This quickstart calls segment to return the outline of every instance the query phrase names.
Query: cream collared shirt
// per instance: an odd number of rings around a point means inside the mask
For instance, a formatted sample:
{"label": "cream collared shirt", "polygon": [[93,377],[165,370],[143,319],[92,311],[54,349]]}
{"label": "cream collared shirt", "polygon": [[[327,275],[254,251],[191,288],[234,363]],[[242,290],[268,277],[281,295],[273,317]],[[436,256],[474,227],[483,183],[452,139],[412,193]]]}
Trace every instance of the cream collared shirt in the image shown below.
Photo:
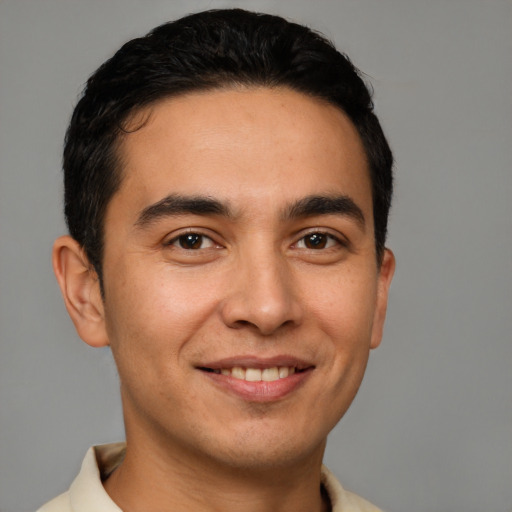
{"label": "cream collared shirt", "polygon": [[[123,512],[109,497],[101,482],[120,464],[124,457],[125,443],[115,443],[90,448],[87,452],[80,471],[67,492],[60,495],[42,507],[36,512]],[[354,494],[343,489],[339,482],[327,468],[322,467],[322,483],[330,499],[332,507],[332,512],[382,512],[365,500]]]}

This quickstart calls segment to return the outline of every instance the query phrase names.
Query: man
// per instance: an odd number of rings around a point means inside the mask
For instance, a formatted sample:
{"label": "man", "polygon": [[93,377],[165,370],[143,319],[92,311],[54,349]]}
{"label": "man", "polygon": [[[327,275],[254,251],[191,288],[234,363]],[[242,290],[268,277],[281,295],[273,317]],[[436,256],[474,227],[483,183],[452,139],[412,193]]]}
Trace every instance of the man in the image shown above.
{"label": "man", "polygon": [[95,347],[110,345],[119,372],[127,443],[91,448],[71,489],[39,510],[44,511],[230,511],[372,511],[378,509],[343,488],[322,464],[327,435],[345,413],[360,386],[370,350],[380,344],[395,258],[384,246],[392,184],[392,156],[372,107],[370,94],[353,65],[318,34],[277,17],[234,10],[202,12],[159,27],[145,37],[128,42],[91,77],[73,115],[64,145],[65,209],[70,235],[56,240],[53,266],[69,313],[82,340]]}

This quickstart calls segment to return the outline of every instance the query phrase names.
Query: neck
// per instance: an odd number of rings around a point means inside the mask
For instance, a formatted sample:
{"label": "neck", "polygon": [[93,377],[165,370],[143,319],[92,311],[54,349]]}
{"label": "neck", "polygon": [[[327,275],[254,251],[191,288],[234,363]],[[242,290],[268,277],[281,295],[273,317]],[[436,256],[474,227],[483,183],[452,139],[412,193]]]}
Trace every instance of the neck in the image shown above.
{"label": "neck", "polygon": [[161,446],[157,449],[149,443],[132,443],[128,440],[125,459],[104,484],[106,490],[116,504],[125,512],[187,512],[191,510],[205,512],[221,511],[230,512],[243,508],[244,512],[326,512],[331,509],[327,498],[321,490],[320,477],[323,446],[308,457],[284,464],[262,467],[224,465],[187,454],[168,451]]}

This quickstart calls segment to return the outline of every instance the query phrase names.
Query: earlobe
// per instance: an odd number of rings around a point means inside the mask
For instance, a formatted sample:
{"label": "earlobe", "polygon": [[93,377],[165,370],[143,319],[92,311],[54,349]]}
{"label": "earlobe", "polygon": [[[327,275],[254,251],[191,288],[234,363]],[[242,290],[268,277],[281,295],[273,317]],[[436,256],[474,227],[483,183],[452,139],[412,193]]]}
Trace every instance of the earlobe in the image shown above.
{"label": "earlobe", "polygon": [[62,293],[66,308],[81,339],[91,346],[99,347],[108,345],[109,343],[105,325],[103,301],[98,277],[89,262],[81,246],[71,236],[62,236],[55,241],[52,254],[53,268]]}
{"label": "earlobe", "polygon": [[370,346],[371,349],[377,348],[380,344],[382,337],[386,315],[390,285],[395,271],[395,258],[393,252],[389,249],[386,248],[384,252],[383,258],[378,277],[378,284],[375,313]]}

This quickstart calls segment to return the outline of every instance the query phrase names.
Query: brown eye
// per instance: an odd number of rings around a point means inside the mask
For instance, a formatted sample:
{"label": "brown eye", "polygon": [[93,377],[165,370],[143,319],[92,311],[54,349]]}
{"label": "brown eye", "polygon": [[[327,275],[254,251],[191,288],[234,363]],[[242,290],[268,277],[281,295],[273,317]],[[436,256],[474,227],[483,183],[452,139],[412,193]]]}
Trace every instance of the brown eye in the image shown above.
{"label": "brown eye", "polygon": [[305,246],[309,249],[322,249],[326,247],[327,241],[327,235],[319,233],[314,233],[305,237],[304,236],[304,240]]}
{"label": "brown eye", "polygon": [[208,248],[215,246],[213,242],[209,237],[196,233],[187,233],[182,235],[181,235],[171,241],[169,245],[181,248],[187,250],[196,250]]}
{"label": "brown eye", "polygon": [[183,235],[178,238],[178,242],[181,248],[188,249],[199,249],[201,246],[202,239],[201,235],[195,234],[186,234],[188,235]]}
{"label": "brown eye", "polygon": [[325,249],[332,247],[340,242],[334,237],[328,234],[319,232],[315,232],[307,235],[300,239],[296,246],[299,248],[314,249],[318,250]]}

